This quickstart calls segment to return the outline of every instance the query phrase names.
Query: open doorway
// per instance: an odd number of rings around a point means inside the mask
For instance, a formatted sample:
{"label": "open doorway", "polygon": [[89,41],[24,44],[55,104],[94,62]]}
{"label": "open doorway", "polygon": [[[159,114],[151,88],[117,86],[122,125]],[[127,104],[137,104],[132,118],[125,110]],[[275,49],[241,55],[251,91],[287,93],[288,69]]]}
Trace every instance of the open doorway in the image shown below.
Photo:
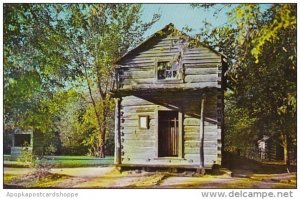
{"label": "open doorway", "polygon": [[178,112],[176,111],[159,111],[158,114],[158,156],[161,157],[177,157],[178,155],[178,140],[179,134],[178,121],[179,123],[178,116]]}

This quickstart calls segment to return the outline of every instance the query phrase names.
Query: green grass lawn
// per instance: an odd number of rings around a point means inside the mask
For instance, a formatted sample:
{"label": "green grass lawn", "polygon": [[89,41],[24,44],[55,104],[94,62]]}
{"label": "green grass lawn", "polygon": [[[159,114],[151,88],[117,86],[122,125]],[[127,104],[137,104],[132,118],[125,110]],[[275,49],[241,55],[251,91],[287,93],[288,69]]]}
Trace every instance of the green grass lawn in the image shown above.
{"label": "green grass lawn", "polygon": [[3,178],[4,183],[8,183],[12,182],[15,178],[19,177],[21,175],[9,174],[4,174],[4,180]]}
{"label": "green grass lawn", "polygon": [[[52,165],[59,168],[62,167],[79,167],[100,166],[106,166],[113,165],[113,156],[108,156],[104,158],[99,158],[88,156],[45,156],[46,162]],[[10,160],[10,157],[6,155],[4,158],[4,166],[7,167],[14,167],[19,168],[23,167],[27,167],[29,166],[21,162],[15,161]]]}

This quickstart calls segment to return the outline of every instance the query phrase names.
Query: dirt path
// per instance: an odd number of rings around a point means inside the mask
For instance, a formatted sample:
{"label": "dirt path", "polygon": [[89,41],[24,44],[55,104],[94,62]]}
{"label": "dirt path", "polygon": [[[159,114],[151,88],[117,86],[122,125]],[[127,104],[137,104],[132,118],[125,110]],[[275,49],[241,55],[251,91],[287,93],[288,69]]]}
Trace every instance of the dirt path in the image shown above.
{"label": "dirt path", "polygon": [[[258,174],[254,175],[250,178],[231,177],[229,174],[217,176],[211,175],[205,175],[201,177],[190,177],[162,172],[144,172],[128,171],[120,173],[113,167],[92,167],[87,168],[57,168],[51,169],[51,173],[66,176],[66,178],[57,182],[53,182],[52,187],[59,188],[230,188],[296,188],[296,174]],[[4,174],[7,176],[11,175],[20,176],[32,172],[32,169],[20,168],[4,168]],[[18,184],[14,184],[13,185],[18,186]]]}
{"label": "dirt path", "polygon": [[29,173],[33,171],[33,169],[29,168],[18,168],[4,167],[4,171],[3,169],[4,174],[13,175],[23,175]]}
{"label": "dirt path", "polygon": [[236,180],[236,179],[229,177],[208,177],[204,176],[206,177],[169,177],[162,181],[159,185],[159,187],[164,188],[213,188],[217,186],[219,186],[226,183],[230,183]]}
{"label": "dirt path", "polygon": [[54,173],[67,175],[72,177],[57,185],[58,188],[122,188],[136,186],[136,184],[140,184],[152,175],[148,173],[144,172],[138,174],[130,172],[125,172],[121,173],[117,171],[114,167],[100,167],[96,168],[78,168],[56,169],[52,169],[51,172]]}
{"label": "dirt path", "polygon": [[276,188],[296,188],[296,179],[295,181],[296,175],[294,174],[274,174],[272,175],[268,175],[267,178],[244,178],[225,176],[209,176],[209,175],[201,177],[169,177],[165,179],[160,183],[159,187],[162,188],[220,188],[226,188],[230,189],[235,188],[257,188],[261,189]]}
{"label": "dirt path", "polygon": [[104,174],[106,175],[99,176],[92,179],[87,180],[85,179],[81,179],[78,184],[73,186],[73,187],[80,188],[88,188],[86,187],[93,188],[143,188],[148,187],[148,188],[155,185],[159,183],[159,182],[164,176],[164,174],[160,173],[152,173],[144,172],[138,173],[126,172],[120,173],[115,170],[113,170],[109,173]]}
{"label": "dirt path", "polygon": [[54,173],[67,175],[72,177],[57,185],[58,188],[72,188],[81,187],[78,185],[88,182],[92,181],[97,178],[105,176],[114,171],[114,167],[97,167],[93,168],[71,168],[55,169],[51,169],[51,172]]}

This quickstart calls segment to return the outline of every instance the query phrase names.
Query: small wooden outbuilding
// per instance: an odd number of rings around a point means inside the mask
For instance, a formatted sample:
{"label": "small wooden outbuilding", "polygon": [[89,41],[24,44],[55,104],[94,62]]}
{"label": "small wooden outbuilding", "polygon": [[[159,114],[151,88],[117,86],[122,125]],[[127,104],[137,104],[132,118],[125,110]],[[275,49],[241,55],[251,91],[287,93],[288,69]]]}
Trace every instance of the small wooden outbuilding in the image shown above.
{"label": "small wooden outbuilding", "polygon": [[13,158],[17,157],[21,155],[23,150],[27,150],[31,152],[33,151],[33,131],[31,130],[27,130],[25,131],[19,128],[17,128],[13,131],[12,138],[11,155]]}
{"label": "small wooden outbuilding", "polygon": [[278,140],[271,136],[263,135],[263,137],[259,140],[257,142],[258,149],[259,151],[260,159],[263,160],[275,161],[280,160],[284,160],[284,153],[283,148]]}
{"label": "small wooden outbuilding", "polygon": [[174,28],[173,24],[169,24],[154,34],[134,49],[127,53],[117,61],[116,78],[116,87],[112,92],[116,100],[115,129],[115,164],[120,166],[151,167],[191,168],[199,169],[210,168],[214,165],[221,165],[223,136],[224,82],[224,74],[226,67],[226,60],[224,56],[178,30]]}

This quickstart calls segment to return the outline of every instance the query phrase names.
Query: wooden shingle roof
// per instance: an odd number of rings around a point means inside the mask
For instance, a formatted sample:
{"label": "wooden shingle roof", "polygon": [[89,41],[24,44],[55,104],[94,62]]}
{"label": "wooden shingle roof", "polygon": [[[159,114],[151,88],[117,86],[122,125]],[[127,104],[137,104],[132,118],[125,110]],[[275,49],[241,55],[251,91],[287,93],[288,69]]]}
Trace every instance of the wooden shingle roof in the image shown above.
{"label": "wooden shingle roof", "polygon": [[204,44],[197,39],[191,37],[185,33],[175,28],[173,23],[170,23],[161,29],[150,36],[149,37],[134,48],[126,53],[121,57],[117,60],[116,59],[115,64],[120,65],[121,65],[122,61],[124,60],[131,55],[132,55],[137,52],[141,50],[140,49],[148,44],[148,42],[158,37],[160,37],[168,35],[174,33],[174,32],[183,37],[190,40],[196,40],[197,44],[202,46],[208,49],[214,53],[218,55],[222,56],[226,58],[226,56],[210,47]]}

